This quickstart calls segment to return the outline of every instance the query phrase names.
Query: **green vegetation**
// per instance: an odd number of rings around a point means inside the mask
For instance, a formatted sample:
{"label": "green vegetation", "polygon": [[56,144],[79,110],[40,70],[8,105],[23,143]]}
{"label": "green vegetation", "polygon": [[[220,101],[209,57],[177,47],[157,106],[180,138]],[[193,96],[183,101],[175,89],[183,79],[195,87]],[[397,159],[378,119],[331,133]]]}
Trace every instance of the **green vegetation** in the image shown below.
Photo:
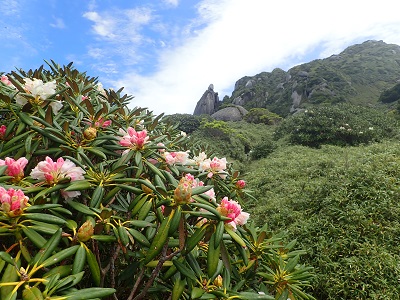
{"label": "green vegetation", "polygon": [[[269,235],[285,232],[291,239],[295,239],[307,253],[304,257],[307,263],[316,269],[316,276],[309,291],[316,299],[400,299],[400,289],[398,282],[400,275],[400,247],[398,242],[400,238],[400,223],[398,218],[400,211],[400,151],[398,138],[399,126],[394,115],[375,108],[357,106],[343,103],[335,106],[319,106],[285,119],[277,125],[268,125],[243,122],[218,123],[219,127],[224,128],[224,138],[218,140],[216,151],[228,157],[240,170],[255,199],[247,199],[246,203],[258,226],[267,226]],[[205,133],[203,128],[199,128],[190,137],[212,144],[214,139]],[[352,129],[344,132],[341,126]],[[246,139],[236,138],[242,134]],[[245,153],[245,145],[250,152]]]}
{"label": "green vegetation", "polygon": [[323,146],[318,150],[301,146],[289,146],[278,149],[267,158],[253,163],[249,167],[245,179],[254,191],[254,196],[260,200],[254,203],[251,211],[260,224],[267,224],[273,233],[286,227],[290,236],[297,239],[303,249],[307,249],[306,262],[315,267],[317,275],[312,294],[318,299],[398,299],[400,295],[400,288],[398,284],[400,252],[399,240],[400,234],[399,214],[400,210],[399,194],[400,180],[400,150],[396,141],[365,146],[353,147]]}
{"label": "green vegetation", "polygon": [[321,106],[309,109],[295,115],[287,118],[281,123],[276,132],[277,138],[287,135],[291,143],[296,144],[314,147],[318,147],[324,144],[330,144],[343,146],[348,145],[357,145],[376,141],[380,141],[385,138],[392,137],[398,133],[396,126],[396,120],[390,115],[375,108],[356,106],[347,103],[333,106]]}

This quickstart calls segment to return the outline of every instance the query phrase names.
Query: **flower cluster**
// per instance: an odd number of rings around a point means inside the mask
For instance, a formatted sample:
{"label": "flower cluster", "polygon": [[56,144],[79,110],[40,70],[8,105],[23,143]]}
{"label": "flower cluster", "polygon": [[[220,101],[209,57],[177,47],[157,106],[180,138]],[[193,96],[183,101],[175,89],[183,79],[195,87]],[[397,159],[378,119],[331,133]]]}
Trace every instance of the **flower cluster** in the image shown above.
{"label": "flower cluster", "polygon": [[164,153],[163,151],[163,157],[165,158],[165,162],[169,165],[173,165],[178,164],[185,165],[189,163],[190,163],[189,156],[189,152],[187,151],[183,152],[185,151],[169,152],[165,151]]}
{"label": "flower cluster", "polygon": [[6,157],[4,161],[0,159],[0,166],[7,166],[7,168],[5,172],[6,175],[15,177],[14,178],[16,182],[17,181],[21,180],[24,176],[24,169],[27,164],[28,164],[28,160],[24,157],[19,158],[18,160],[14,160],[13,158]]}
{"label": "flower cluster", "polygon": [[15,190],[11,188],[7,190],[5,188],[1,187],[0,188],[0,196],[1,210],[5,212],[11,217],[15,217],[22,214],[24,208],[27,207],[29,198],[26,196],[24,194],[21,190]]}
{"label": "flower cluster", "polygon": [[[49,185],[54,185],[63,179],[67,178],[72,182],[78,180],[83,180],[85,172],[81,167],[78,167],[72,162],[68,159],[65,160],[61,157],[56,160],[58,161],[53,161],[50,157],[46,157],[44,161],[39,162],[37,166],[32,170],[30,174],[32,178],[45,182]],[[73,198],[82,194],[78,191],[71,191],[69,192],[63,191],[62,194],[65,199]]]}
{"label": "flower cluster", "polygon": [[120,139],[119,144],[124,147],[126,147],[132,150],[139,150],[143,149],[145,144],[149,142],[149,138],[146,130],[138,131],[131,127],[127,127],[127,132],[120,128],[119,131],[123,136]]}
{"label": "flower cluster", "polygon": [[218,211],[224,216],[230,218],[230,220],[224,221],[236,231],[237,225],[245,225],[249,217],[249,213],[243,212],[241,207],[239,203],[233,200],[229,200],[228,197],[224,197],[221,201],[221,202],[217,208]]}
{"label": "flower cluster", "polygon": [[[44,83],[41,79],[34,78],[33,80],[29,78],[24,78],[24,83],[25,81],[24,88],[25,92],[33,96],[34,99],[27,98],[20,94],[16,95],[16,103],[23,106],[29,102],[31,102],[31,104],[40,105],[46,100],[49,100],[50,97],[56,93],[56,82],[54,79],[53,81]],[[57,114],[63,106],[61,102],[62,101],[52,100],[49,104],[54,114]]]}
{"label": "flower cluster", "polygon": [[200,171],[208,172],[208,178],[212,178],[214,174],[218,174],[222,179],[226,179],[226,173],[225,171],[227,167],[227,162],[225,157],[220,159],[216,157],[212,158],[214,159],[207,158],[206,154],[203,152],[198,156],[194,158],[194,160],[198,166]]}

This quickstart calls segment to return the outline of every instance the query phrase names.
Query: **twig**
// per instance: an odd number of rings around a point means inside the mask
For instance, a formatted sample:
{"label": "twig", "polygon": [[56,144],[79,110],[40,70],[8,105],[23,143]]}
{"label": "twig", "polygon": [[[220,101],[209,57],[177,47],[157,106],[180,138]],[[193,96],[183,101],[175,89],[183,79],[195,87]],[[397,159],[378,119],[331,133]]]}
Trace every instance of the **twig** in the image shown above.
{"label": "twig", "polygon": [[[132,291],[128,299],[126,300],[140,300],[145,298],[147,294],[148,289],[151,287],[154,281],[158,275],[162,267],[164,262],[171,259],[178,254],[181,250],[176,250],[178,251],[173,252],[167,256],[166,253],[168,249],[168,240],[163,246],[161,258],[159,260],[157,265],[152,272],[146,284],[141,292],[134,299],[133,297],[139,285],[135,288]],[[144,268],[143,270],[143,274],[144,272]]]}

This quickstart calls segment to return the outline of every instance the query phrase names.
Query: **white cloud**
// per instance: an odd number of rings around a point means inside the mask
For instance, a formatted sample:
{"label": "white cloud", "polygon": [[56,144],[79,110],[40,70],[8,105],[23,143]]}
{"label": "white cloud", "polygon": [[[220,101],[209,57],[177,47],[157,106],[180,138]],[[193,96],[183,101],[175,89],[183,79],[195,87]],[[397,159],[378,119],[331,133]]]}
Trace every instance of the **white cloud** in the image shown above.
{"label": "white cloud", "polygon": [[49,24],[51,25],[49,26],[60,29],[64,29],[66,27],[64,22],[63,19],[54,17],[53,16],[54,22]]}
{"label": "white cloud", "polygon": [[235,81],[246,75],[254,75],[262,71],[271,71],[274,67],[291,66],[304,61],[307,54],[317,48],[321,50],[322,58],[339,52],[351,44],[369,39],[381,39],[387,42],[400,44],[400,19],[395,9],[387,9],[394,4],[389,0],[382,0],[378,2],[365,2],[361,5],[355,2],[340,0],[324,5],[319,1],[275,1],[255,0],[251,1],[235,0],[224,1],[208,0],[198,4],[199,17],[187,28],[188,38],[174,49],[166,48],[160,55],[158,59],[159,68],[155,73],[148,76],[141,76],[134,72],[126,75],[113,84],[117,86],[125,86],[127,91],[135,96],[131,106],[148,107],[158,113],[192,113],[197,102],[210,83],[214,83],[215,91],[220,92],[220,97],[231,93]]}
{"label": "white cloud", "polygon": [[140,43],[143,37],[140,33],[142,26],[149,23],[152,18],[152,14],[151,10],[145,7],[137,7],[139,8],[123,10],[119,9],[114,9],[110,11],[96,12],[98,11],[89,11],[84,13],[83,16],[94,23],[92,26],[93,32],[101,39],[107,40],[111,42],[126,43],[126,42],[133,43]]}
{"label": "white cloud", "polygon": [[14,0],[3,0],[1,1],[0,10],[0,15],[7,16],[15,16],[19,14],[19,10],[21,9],[21,5],[24,5],[19,2],[20,1]]}

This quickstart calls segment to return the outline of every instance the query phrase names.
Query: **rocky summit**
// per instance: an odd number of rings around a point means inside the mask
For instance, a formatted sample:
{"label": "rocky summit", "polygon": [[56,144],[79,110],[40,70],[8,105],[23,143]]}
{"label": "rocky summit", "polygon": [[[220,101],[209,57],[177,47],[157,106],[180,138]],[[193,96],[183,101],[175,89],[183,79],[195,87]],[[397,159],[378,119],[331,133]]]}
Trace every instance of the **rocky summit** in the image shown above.
{"label": "rocky summit", "polygon": [[350,46],[340,53],[323,59],[319,59],[293,67],[287,71],[277,68],[270,72],[263,72],[253,76],[245,76],[238,80],[230,97],[226,96],[220,103],[217,96],[212,87],[207,90],[197,104],[194,115],[217,113],[219,108],[223,108],[232,105],[241,106],[248,110],[252,108],[265,108],[283,117],[300,110],[317,105],[332,104],[344,102],[365,106],[375,106],[384,103],[393,102],[391,98],[381,98],[382,93],[392,88],[400,82],[400,46],[393,44],[388,44],[382,41],[369,40],[363,43]]}

